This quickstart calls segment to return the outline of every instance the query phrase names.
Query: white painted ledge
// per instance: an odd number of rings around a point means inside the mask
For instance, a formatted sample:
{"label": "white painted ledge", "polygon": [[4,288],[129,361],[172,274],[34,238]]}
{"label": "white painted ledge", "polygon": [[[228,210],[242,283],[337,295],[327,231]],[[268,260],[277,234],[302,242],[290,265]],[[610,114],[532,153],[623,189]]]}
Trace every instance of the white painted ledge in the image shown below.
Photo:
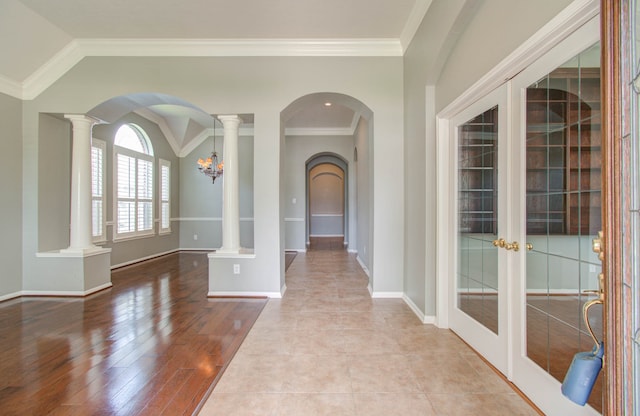
{"label": "white painted ledge", "polygon": [[65,249],[52,251],[42,252],[37,252],[35,257],[44,258],[84,258],[99,255],[110,253],[113,250],[110,248],[94,247],[96,248],[79,249],[81,250]]}
{"label": "white painted ledge", "polygon": [[209,259],[221,258],[225,259],[226,258],[239,258],[252,259],[257,258],[253,249],[244,249],[240,248],[239,252],[226,252],[216,251],[208,254]]}

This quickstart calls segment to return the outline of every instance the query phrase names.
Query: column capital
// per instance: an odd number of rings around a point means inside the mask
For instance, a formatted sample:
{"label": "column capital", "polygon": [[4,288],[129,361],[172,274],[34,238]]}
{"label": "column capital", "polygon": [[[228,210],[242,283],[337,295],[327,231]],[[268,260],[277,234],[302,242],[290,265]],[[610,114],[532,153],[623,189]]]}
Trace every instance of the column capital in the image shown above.
{"label": "column capital", "polygon": [[237,115],[218,115],[217,118],[225,125],[227,125],[227,123],[231,126],[235,124],[237,127],[242,121],[242,119]]}
{"label": "column capital", "polygon": [[98,119],[84,114],[66,114],[65,113],[64,118],[69,119],[72,123],[81,122],[82,122],[93,125],[94,124],[100,124],[101,120]]}

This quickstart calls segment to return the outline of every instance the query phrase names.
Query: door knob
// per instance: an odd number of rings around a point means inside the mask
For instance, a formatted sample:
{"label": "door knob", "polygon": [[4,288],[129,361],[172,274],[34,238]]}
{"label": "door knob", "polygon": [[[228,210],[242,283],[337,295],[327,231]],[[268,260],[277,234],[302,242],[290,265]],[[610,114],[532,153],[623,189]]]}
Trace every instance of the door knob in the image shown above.
{"label": "door knob", "polygon": [[498,238],[500,239],[493,240],[493,245],[496,247],[504,248],[506,244],[506,241],[502,238]]}
{"label": "door knob", "polygon": [[534,250],[533,249],[533,244],[531,243],[526,243],[526,247],[528,251]]}
{"label": "door knob", "polygon": [[520,247],[519,248],[519,243],[516,241],[515,241],[511,243],[506,243],[504,248],[507,250],[513,250],[514,252],[518,252]]}

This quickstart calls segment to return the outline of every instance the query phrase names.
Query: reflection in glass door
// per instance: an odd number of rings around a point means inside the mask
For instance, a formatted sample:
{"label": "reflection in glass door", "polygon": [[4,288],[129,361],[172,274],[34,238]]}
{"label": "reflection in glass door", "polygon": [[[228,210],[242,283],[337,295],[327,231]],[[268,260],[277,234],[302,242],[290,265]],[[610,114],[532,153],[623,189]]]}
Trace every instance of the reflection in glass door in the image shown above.
{"label": "reflection in glass door", "polygon": [[[586,50],[529,86],[526,90],[526,332],[526,353],[529,358],[561,383],[576,352],[592,350],[594,342],[587,331],[582,316],[582,306],[590,297],[584,291],[598,288],[598,276],[601,266],[596,254],[592,252],[591,242],[601,228],[601,157],[599,44]],[[595,409],[602,410],[601,376],[588,403]],[[602,315],[600,308],[590,314],[592,325],[601,339]]]}
{"label": "reflection in glass door", "polygon": [[450,120],[451,144],[456,155],[455,166],[451,171],[455,181],[455,216],[451,216],[454,232],[455,278],[450,281],[451,297],[449,304],[450,327],[499,370],[506,374],[508,364],[507,341],[509,315],[507,308],[505,261],[507,251],[493,243],[499,239],[498,234],[506,217],[506,195],[502,190],[506,181],[502,179],[506,173],[505,166],[507,153],[506,128],[507,89],[504,85],[462,111]]}
{"label": "reflection in glass door", "polygon": [[498,334],[498,276],[497,272],[498,252],[492,243],[497,237],[497,195],[498,109],[497,105],[458,127],[458,231],[457,235],[458,259],[457,275],[458,281],[457,303],[458,308],[493,332]]}

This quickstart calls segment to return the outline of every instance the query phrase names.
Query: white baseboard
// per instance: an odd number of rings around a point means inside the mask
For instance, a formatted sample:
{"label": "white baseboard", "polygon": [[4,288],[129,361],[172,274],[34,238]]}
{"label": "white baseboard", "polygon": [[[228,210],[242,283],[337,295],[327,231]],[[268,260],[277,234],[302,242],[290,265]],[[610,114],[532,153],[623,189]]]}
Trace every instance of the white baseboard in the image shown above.
{"label": "white baseboard", "polygon": [[208,292],[207,297],[256,297],[281,298],[282,294],[279,292],[234,292],[230,291],[228,292]]}
{"label": "white baseboard", "polygon": [[155,254],[129,261],[114,265],[113,264],[110,268],[111,270],[122,267],[148,260],[181,251],[186,251],[189,249],[173,249],[175,250],[170,250],[165,252],[159,253],[155,253]]}
{"label": "white baseboard", "polygon": [[403,298],[403,293],[401,292],[374,292],[371,294],[372,298],[395,298],[393,299]]}
{"label": "white baseboard", "polygon": [[[364,263],[362,261],[359,256],[356,256],[356,259],[363,270],[369,279],[371,279],[370,273],[368,269]],[[371,293],[371,290],[370,291]]]}
{"label": "white baseboard", "polygon": [[402,298],[404,301],[420,320],[424,324],[435,324],[436,320],[436,316],[428,316],[424,314],[406,294],[403,294]]}
{"label": "white baseboard", "polygon": [[215,248],[211,247],[207,248],[208,247],[200,247],[196,248],[180,248],[175,251],[184,252],[208,252],[215,251],[220,249],[220,247]]}
{"label": "white baseboard", "polygon": [[294,251],[300,253],[306,253],[307,250],[305,249],[285,249],[285,253],[287,251]]}
{"label": "white baseboard", "polygon": [[355,249],[348,249],[347,251],[349,252],[347,253],[358,254],[358,251]]}
{"label": "white baseboard", "polygon": [[17,291],[19,292],[16,292],[0,296],[0,302],[11,299],[16,298],[22,296],[22,292],[21,291]]}
{"label": "white baseboard", "polygon": [[112,283],[110,282],[85,291],[40,291],[26,290],[21,292],[21,296],[37,296],[56,297],[54,296],[63,297],[84,297],[102,290],[112,287]]}

